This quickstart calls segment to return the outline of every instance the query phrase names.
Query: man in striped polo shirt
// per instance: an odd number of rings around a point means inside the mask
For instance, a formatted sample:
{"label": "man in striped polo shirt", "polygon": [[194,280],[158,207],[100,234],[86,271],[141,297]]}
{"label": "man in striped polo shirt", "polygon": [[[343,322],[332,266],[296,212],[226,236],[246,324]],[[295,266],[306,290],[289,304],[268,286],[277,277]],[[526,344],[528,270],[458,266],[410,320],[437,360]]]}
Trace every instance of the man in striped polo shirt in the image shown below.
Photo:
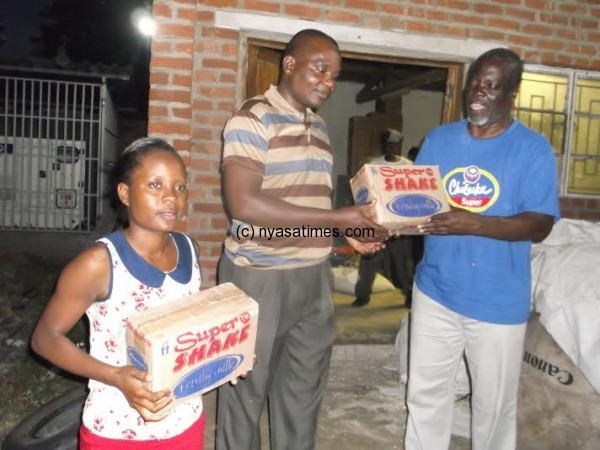
{"label": "man in striped polo shirt", "polygon": [[257,363],[251,375],[235,386],[225,385],[219,391],[216,446],[218,450],[245,449],[260,450],[260,417],[268,398],[272,449],[314,449],[318,413],[325,390],[334,335],[333,308],[327,260],[335,232],[342,234],[348,228],[370,228],[376,232],[368,244],[348,238],[351,244],[360,252],[376,250],[387,231],[366,217],[367,206],[354,206],[333,210],[331,203],[333,161],[325,122],[315,112],[334,91],[341,64],[340,48],[331,37],[317,30],[303,30],[292,38],[284,51],[279,84],[266,92],[247,101],[231,116],[224,130],[223,184],[226,207],[232,221],[219,267],[219,282],[232,281],[260,304],[256,349]]}

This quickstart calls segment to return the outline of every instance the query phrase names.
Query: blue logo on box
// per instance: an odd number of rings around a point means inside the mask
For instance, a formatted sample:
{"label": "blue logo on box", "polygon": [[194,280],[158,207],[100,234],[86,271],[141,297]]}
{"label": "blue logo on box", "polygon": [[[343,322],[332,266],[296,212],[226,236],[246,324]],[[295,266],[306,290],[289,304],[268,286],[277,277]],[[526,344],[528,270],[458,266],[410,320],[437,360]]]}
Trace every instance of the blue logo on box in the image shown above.
{"label": "blue logo on box", "polygon": [[127,352],[129,361],[131,365],[140,370],[147,372],[148,368],[147,364],[143,356],[133,347],[128,347]]}
{"label": "blue logo on box", "polygon": [[408,217],[426,217],[435,214],[442,208],[442,204],[439,200],[424,194],[408,194],[398,196],[393,199],[386,205],[389,211],[397,215]]}
{"label": "blue logo on box", "polygon": [[239,367],[244,358],[242,354],[225,356],[217,359],[195,369],[180,380],[173,388],[173,393],[176,398],[181,398],[204,390],[212,386],[218,382],[229,377],[235,369]]}
{"label": "blue logo on box", "polygon": [[366,187],[362,187],[357,191],[356,195],[355,204],[358,205],[363,205],[367,203],[369,192],[367,188]]}

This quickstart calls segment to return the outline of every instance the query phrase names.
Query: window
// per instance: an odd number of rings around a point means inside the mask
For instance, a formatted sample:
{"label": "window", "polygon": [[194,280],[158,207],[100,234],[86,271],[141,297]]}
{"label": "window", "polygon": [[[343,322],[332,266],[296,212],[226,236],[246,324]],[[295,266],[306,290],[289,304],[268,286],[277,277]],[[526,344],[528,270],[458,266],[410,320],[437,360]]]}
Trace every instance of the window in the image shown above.
{"label": "window", "polygon": [[522,123],[544,135],[552,144],[556,157],[559,186],[561,195],[580,196],[600,196],[600,73],[586,72],[567,69],[554,69],[543,67],[526,65],[519,95],[515,101],[516,116]]}

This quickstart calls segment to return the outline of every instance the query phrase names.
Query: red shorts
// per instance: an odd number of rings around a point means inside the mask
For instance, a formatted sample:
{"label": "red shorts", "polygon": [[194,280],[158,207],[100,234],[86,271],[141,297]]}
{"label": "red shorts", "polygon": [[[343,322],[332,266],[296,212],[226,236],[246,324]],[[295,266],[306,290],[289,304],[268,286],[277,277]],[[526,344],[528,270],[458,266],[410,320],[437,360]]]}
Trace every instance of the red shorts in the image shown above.
{"label": "red shorts", "polygon": [[79,450],[98,450],[102,449],[121,450],[127,449],[130,450],[159,450],[163,449],[176,450],[185,450],[190,449],[199,450],[203,450],[203,437],[205,425],[205,417],[203,413],[200,418],[185,431],[179,435],[167,439],[159,440],[129,440],[113,439],[101,437],[93,433],[83,425],[80,426],[79,433],[80,440],[79,445]]}

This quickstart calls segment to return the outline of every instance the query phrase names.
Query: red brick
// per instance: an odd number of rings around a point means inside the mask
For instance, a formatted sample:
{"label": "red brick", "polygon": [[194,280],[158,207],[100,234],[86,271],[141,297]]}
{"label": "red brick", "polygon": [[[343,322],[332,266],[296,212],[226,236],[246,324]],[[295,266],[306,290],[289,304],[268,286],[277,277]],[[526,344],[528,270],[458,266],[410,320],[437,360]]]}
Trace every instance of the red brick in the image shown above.
{"label": "red brick", "polygon": [[193,75],[194,81],[199,82],[215,82],[217,78],[217,73],[216,75],[215,71],[209,70],[204,70],[200,69],[193,72]]}
{"label": "red brick", "polygon": [[590,210],[599,211],[600,211],[600,201],[597,199],[587,199],[586,202],[586,209]]}
{"label": "red brick", "polygon": [[502,29],[507,30],[518,31],[519,29],[519,23],[516,22],[511,20],[499,19],[491,18],[487,20],[490,27]]}
{"label": "red brick", "polygon": [[222,51],[223,55],[230,56],[237,56],[238,54],[239,48],[236,42],[235,44],[232,43],[225,43],[227,44],[223,44]]}
{"label": "red brick", "polygon": [[279,13],[279,5],[276,3],[258,0],[243,0],[243,8],[245,9],[259,11],[275,13]]}
{"label": "red brick", "polygon": [[342,4],[342,0],[308,0],[309,3],[315,3],[320,5],[337,6],[341,6]]}
{"label": "red brick", "polygon": [[195,51],[201,53],[206,54],[210,53],[215,54],[221,54],[223,44],[214,40],[200,40],[195,43]]}
{"label": "red brick", "polygon": [[487,14],[501,15],[503,14],[503,10],[501,6],[485,3],[475,3],[473,6],[474,11],[478,13]]}
{"label": "red brick", "polygon": [[578,29],[591,28],[596,29],[597,27],[597,22],[595,21],[587,21],[579,17],[570,17],[569,23],[571,27],[577,28]]}
{"label": "red brick", "polygon": [[196,113],[194,116],[195,122],[205,125],[211,124],[217,126],[224,126],[226,121],[230,114],[220,114],[212,112],[207,114],[201,113]]}
{"label": "red brick", "polygon": [[369,11],[375,11],[377,8],[377,4],[375,1],[369,0],[346,0],[346,5],[345,3],[346,8],[359,9]]}
{"label": "red brick", "polygon": [[191,107],[172,107],[171,110],[173,117],[177,119],[191,119],[192,117],[192,111]]}
{"label": "red brick", "polygon": [[148,117],[155,117],[164,118],[168,117],[168,108],[165,106],[161,105],[157,105],[150,103],[148,107]]}
{"label": "red brick", "polygon": [[470,15],[456,14],[452,14],[451,16],[451,20],[455,22],[463,23],[473,25],[484,25],[484,19],[480,16]]}
{"label": "red brick", "polygon": [[174,74],[173,77],[172,85],[177,86],[186,87],[190,87],[192,83],[192,77],[189,75]]}
{"label": "red brick", "polygon": [[600,42],[600,32],[586,32],[586,38],[588,41],[589,42]]}
{"label": "red brick", "polygon": [[200,100],[194,99],[193,104],[193,109],[196,111],[212,111],[214,105],[212,101]]}
{"label": "red brick", "polygon": [[219,102],[217,105],[216,110],[225,112],[230,113],[234,110],[236,105],[235,104],[233,100],[229,101]]}
{"label": "red brick", "polygon": [[200,10],[196,12],[196,22],[207,22],[211,23],[214,22],[214,11]]}
{"label": "red brick", "polygon": [[219,28],[212,28],[206,27],[202,28],[201,35],[205,37],[214,37],[226,39],[232,39],[239,40],[239,32],[236,30],[227,29]]}
{"label": "red brick", "polygon": [[191,163],[190,168],[193,170],[204,171],[209,170],[211,167],[210,161],[205,159],[201,159],[198,157],[193,157]]}
{"label": "red brick", "polygon": [[198,175],[194,176],[193,181],[194,185],[211,186],[219,186],[221,181],[220,176],[201,175]]}
{"label": "red brick", "polygon": [[554,52],[550,53],[546,52],[541,55],[541,60],[542,64],[549,65],[554,65],[556,61],[556,55]]}
{"label": "red brick", "polygon": [[464,27],[456,27],[441,25],[437,25],[435,29],[437,33],[457,37],[468,37],[468,30]]}
{"label": "red brick", "polygon": [[577,40],[580,33],[579,30],[567,29],[561,29],[557,28],[556,31],[556,35],[561,38],[567,40]]}
{"label": "red brick", "polygon": [[180,42],[174,44],[174,48],[175,52],[180,53],[184,53],[190,55],[192,55],[194,51],[194,43],[192,42]]}
{"label": "red brick", "polygon": [[564,45],[561,41],[553,40],[541,39],[537,41],[537,46],[541,49],[559,50],[563,49]]}
{"label": "red brick", "polygon": [[172,13],[172,9],[169,5],[165,4],[155,4],[152,9],[152,15],[156,18],[171,18],[173,17]]}
{"label": "red brick", "polygon": [[212,58],[204,58],[202,63],[203,67],[212,68],[216,68],[233,70],[237,70],[238,65],[238,61],[227,60]]}
{"label": "red brick", "polygon": [[539,11],[544,10],[552,10],[553,8],[553,1],[551,0],[524,0],[524,4],[525,6]]}
{"label": "red brick", "polygon": [[[191,149],[191,143],[190,139],[174,139],[172,143],[173,147],[177,149],[179,151],[184,151],[189,152]],[[190,162],[191,157],[187,157],[186,163],[186,167],[190,166],[191,160]]]}
{"label": "red brick", "polygon": [[[224,210],[222,204],[199,203],[195,203],[194,205],[193,203],[193,212],[213,213],[224,214]],[[196,184],[195,181],[194,184]]]}
{"label": "red brick", "polygon": [[187,123],[168,121],[170,122],[154,122],[149,124],[149,134],[179,135],[190,135],[190,125],[188,121]]}
{"label": "red brick", "polygon": [[190,24],[191,25],[187,25],[172,23],[159,23],[157,26],[157,33],[165,37],[194,38],[194,26]]}
{"label": "red brick", "polygon": [[406,28],[404,28],[408,31],[414,32],[429,33],[431,32],[433,28],[432,24],[423,22],[407,21],[406,22]]}
{"label": "red brick", "polygon": [[447,21],[449,17],[449,15],[445,12],[438,11],[434,10],[425,10],[424,13],[423,17],[430,20],[443,21]]}
{"label": "red brick", "polygon": [[151,68],[164,68],[169,69],[188,70],[192,70],[193,62],[192,58],[175,57],[159,56],[152,56],[151,61]]}
{"label": "red brick", "polygon": [[571,14],[576,14],[581,15],[585,14],[585,7],[586,6],[569,3],[571,4],[562,4],[558,5],[559,9],[561,12],[565,12]]}
{"label": "red brick", "polygon": [[222,144],[220,143],[203,143],[200,147],[203,153],[210,154],[220,155],[222,152]]}
{"label": "red brick", "polygon": [[468,31],[469,37],[477,39],[485,39],[503,41],[506,35],[500,32],[487,29],[482,29],[472,28]]}
{"label": "red brick", "polygon": [[517,35],[507,35],[508,39],[509,42],[517,45],[529,47],[533,45],[533,39],[529,37],[525,36]]}
{"label": "red brick", "polygon": [[316,19],[320,17],[321,11],[319,8],[310,7],[301,5],[294,4],[292,5],[285,5],[284,10],[285,14],[299,17],[301,18]]}
{"label": "red brick", "polygon": [[495,0],[495,3],[509,4],[512,5],[521,4],[521,0]]}
{"label": "red brick", "polygon": [[541,59],[541,56],[539,52],[535,51],[527,51],[525,54],[523,59],[528,63],[540,63]]}
{"label": "red brick", "polygon": [[528,34],[540,35],[545,37],[552,34],[553,28],[544,25],[534,24],[525,24],[522,28],[521,32]]}
{"label": "red brick", "polygon": [[210,225],[211,225],[213,229],[227,229],[229,225],[229,221],[224,217],[214,217],[210,219]]}
{"label": "red brick", "polygon": [[172,52],[173,47],[173,43],[169,41],[153,39],[152,42],[151,46],[152,54],[163,53],[168,53]]}
{"label": "red brick", "polygon": [[469,10],[470,6],[470,2],[453,0],[439,0],[437,4],[439,5],[437,6],[445,7],[462,11],[466,11]]}
{"label": "red brick", "polygon": [[233,8],[238,6],[238,4],[237,0],[199,0],[199,3],[201,3],[208,6],[212,6],[220,8]]}
{"label": "red brick", "polygon": [[192,135],[194,139],[199,140],[210,140],[212,137],[212,128],[194,126],[192,129]]}
{"label": "red brick", "polygon": [[514,19],[519,19],[527,21],[535,21],[536,13],[532,11],[516,7],[506,7],[505,17],[510,17]]}
{"label": "red brick", "polygon": [[538,15],[541,22],[550,24],[554,25],[558,25],[567,26],[569,21],[567,16],[562,15],[552,14],[546,13],[542,13]]}
{"label": "red brick", "polygon": [[159,101],[181,103],[190,104],[190,94],[189,90],[172,90],[167,88],[163,89],[158,88],[154,88],[150,90],[150,101]]}
{"label": "red brick", "polygon": [[182,19],[184,19],[195,23],[198,19],[197,12],[196,8],[185,8],[181,7],[177,9],[177,18]]}
{"label": "red brick", "polygon": [[383,13],[399,15],[404,16],[413,16],[413,8],[407,7],[407,6],[388,3],[384,3],[380,5],[381,10]]}
{"label": "red brick", "polygon": [[560,54],[557,55],[557,60],[560,66],[564,67],[568,67],[572,65],[572,61],[571,57],[566,55]]}
{"label": "red brick", "polygon": [[325,18],[330,21],[348,23],[358,23],[360,19],[360,16],[356,14],[344,11],[336,10],[328,10],[325,14]]}
{"label": "red brick", "polygon": [[200,87],[198,92],[202,95],[213,99],[218,98],[235,98],[235,89],[232,87]]}
{"label": "red brick", "polygon": [[219,77],[219,81],[222,83],[236,83],[237,81],[237,75],[235,74],[230,73],[226,72],[222,72]]}
{"label": "red brick", "polygon": [[[209,218],[203,215],[193,214],[188,218],[188,230],[198,230],[209,229]],[[191,194],[190,193],[190,198],[193,198]]]}
{"label": "red brick", "polygon": [[169,84],[169,74],[164,72],[160,72],[152,71],[150,74],[149,83],[152,85],[164,85]]}

